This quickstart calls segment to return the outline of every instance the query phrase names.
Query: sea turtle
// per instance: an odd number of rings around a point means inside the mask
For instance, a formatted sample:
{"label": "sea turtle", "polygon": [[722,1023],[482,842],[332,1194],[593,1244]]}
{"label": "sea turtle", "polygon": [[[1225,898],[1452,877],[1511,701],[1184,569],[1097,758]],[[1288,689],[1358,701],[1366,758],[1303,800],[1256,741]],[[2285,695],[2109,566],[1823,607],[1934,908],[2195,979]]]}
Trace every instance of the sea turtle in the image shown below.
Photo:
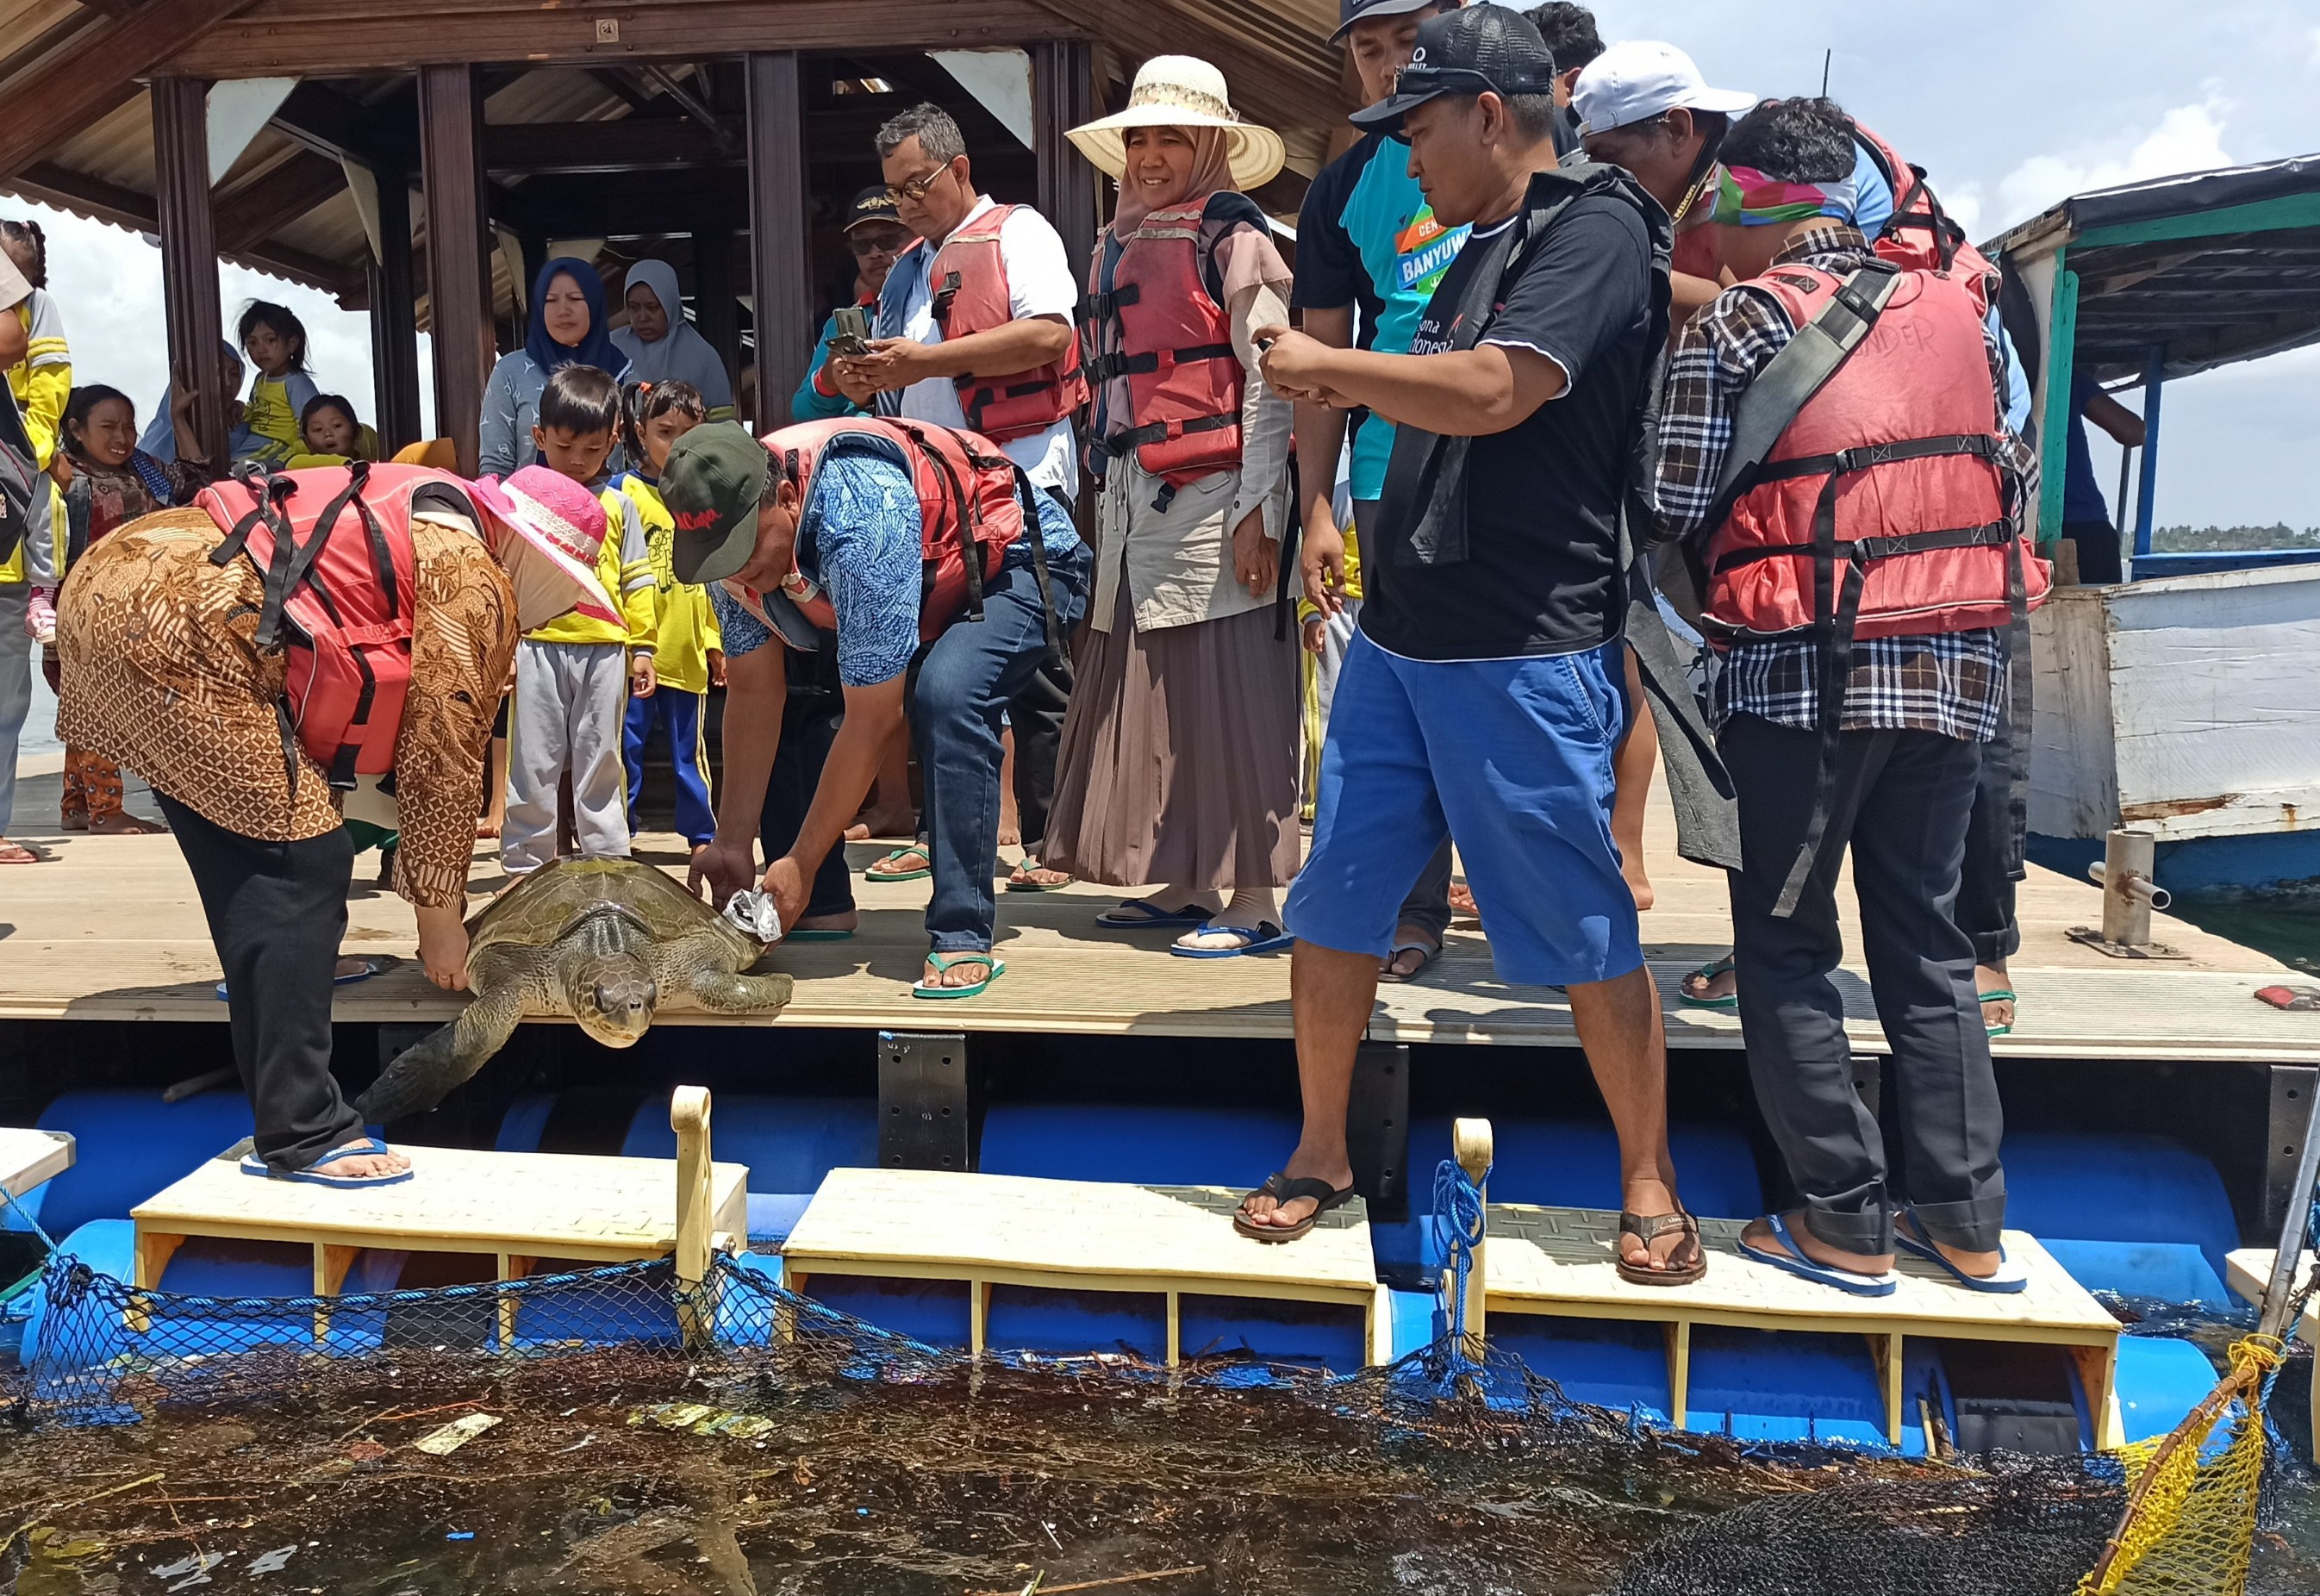
{"label": "sea turtle", "polygon": [[789,974],[744,975],[768,946],[736,929],[658,869],[630,859],[559,859],[521,881],[469,921],[469,971],[475,999],[458,1018],[397,1056],[355,1106],[367,1122],[380,1123],[430,1109],[498,1052],[525,1016],[568,1016],[606,1047],[628,1047],[648,1029],[664,993],[687,994],[702,1009],[725,1014],[777,1010],[790,1000],[793,984]]}

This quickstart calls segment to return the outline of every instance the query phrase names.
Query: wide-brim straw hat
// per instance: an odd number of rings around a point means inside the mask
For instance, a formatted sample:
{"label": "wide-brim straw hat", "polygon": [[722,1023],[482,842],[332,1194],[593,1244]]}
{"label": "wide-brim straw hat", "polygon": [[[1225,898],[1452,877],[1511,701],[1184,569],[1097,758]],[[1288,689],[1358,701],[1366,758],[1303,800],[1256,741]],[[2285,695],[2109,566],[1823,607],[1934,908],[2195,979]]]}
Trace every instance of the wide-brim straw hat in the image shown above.
{"label": "wide-brim straw hat", "polygon": [[1259,186],[1279,173],[1285,161],[1285,145],[1276,131],[1242,121],[1232,109],[1223,72],[1199,58],[1172,55],[1151,58],[1138,70],[1126,110],[1069,130],[1067,136],[1092,163],[1117,181],[1126,170],[1125,132],[1132,127],[1217,127],[1228,132],[1229,166],[1233,185],[1243,192]]}

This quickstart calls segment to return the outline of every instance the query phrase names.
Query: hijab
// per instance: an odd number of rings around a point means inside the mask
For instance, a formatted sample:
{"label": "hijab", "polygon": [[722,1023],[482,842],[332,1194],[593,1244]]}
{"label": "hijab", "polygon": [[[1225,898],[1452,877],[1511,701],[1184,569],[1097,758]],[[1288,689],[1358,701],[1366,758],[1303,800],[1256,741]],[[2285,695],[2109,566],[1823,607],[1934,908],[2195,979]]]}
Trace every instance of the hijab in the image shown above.
{"label": "hijab", "polygon": [[629,379],[651,385],[681,379],[698,388],[711,410],[727,407],[733,404],[729,374],[716,349],[685,319],[677,275],[673,266],[658,258],[638,261],[628,272],[623,286],[623,297],[641,282],[663,307],[668,331],[660,340],[647,343],[630,327],[612,331],[612,341],[629,358]]}
{"label": "hijab", "polygon": [[[1177,131],[1188,132],[1193,141],[1194,159],[1190,181],[1183,192],[1165,203],[1171,206],[1232,186],[1229,156],[1230,145],[1227,130],[1214,127],[1194,127]],[[1113,235],[1123,238],[1138,227],[1152,207],[1138,190],[1141,186],[1123,180],[1118,186],[1118,198],[1112,225]]]}
{"label": "hijab", "polygon": [[[544,376],[569,364],[582,364],[599,367],[619,378],[626,374],[629,361],[608,334],[603,282],[594,269],[581,260],[569,257],[548,259],[536,277],[530,304],[530,323],[524,348]],[[548,331],[542,309],[552,282],[557,275],[570,277],[581,290],[589,310],[589,324],[578,346],[566,346],[556,341]]]}

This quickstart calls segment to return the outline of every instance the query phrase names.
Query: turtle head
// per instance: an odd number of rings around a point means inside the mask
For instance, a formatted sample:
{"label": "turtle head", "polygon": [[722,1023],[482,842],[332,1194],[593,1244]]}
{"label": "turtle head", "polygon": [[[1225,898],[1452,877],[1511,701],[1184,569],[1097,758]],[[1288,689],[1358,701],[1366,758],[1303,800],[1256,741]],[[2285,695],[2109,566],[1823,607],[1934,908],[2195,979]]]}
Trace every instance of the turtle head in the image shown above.
{"label": "turtle head", "polygon": [[647,960],[630,952],[609,952],[576,960],[567,978],[567,992],[572,1013],[585,1032],[609,1047],[624,1048],[633,1045],[651,1025],[659,993]]}

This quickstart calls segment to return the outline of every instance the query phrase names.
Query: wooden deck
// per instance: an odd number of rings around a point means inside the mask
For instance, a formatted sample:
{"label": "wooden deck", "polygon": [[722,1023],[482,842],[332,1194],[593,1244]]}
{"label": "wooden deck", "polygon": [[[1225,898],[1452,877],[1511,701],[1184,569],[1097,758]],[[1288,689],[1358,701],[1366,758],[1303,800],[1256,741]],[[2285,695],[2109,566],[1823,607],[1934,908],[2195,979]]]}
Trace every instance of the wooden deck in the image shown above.
{"label": "wooden deck", "polygon": [[[1080,886],[1055,894],[1001,894],[999,950],[1009,971],[982,999],[930,1005],[908,995],[926,945],[921,918],[928,890],[924,882],[860,888],[864,929],[849,942],[783,948],[772,962],[798,976],[795,1001],[777,1020],[730,1020],[664,1008],[660,1022],[1289,1038],[1288,957],[1198,962],[1168,957],[1166,934],[1105,932],[1092,916],[1126,893]],[[57,778],[32,773],[20,783],[14,835],[51,849],[56,861],[0,875],[0,1018],[224,1020],[213,990],[219,974],[194,887],[171,839],[68,837],[55,830]],[[1994,1044],[2000,1056],[2320,1063],[2320,1016],[2279,1012],[2252,1000],[2253,990],[2295,975],[2273,959],[2161,914],[2153,935],[2188,956],[2182,961],[2121,963],[2068,939],[2070,928],[2100,922],[2099,890],[2035,866],[2019,896],[2025,944],[2011,970],[2023,1003],[2016,1033]],[[1415,984],[1382,989],[1372,1034],[1381,1039],[1564,1046],[1574,1039],[1567,1002],[1552,989],[1511,987],[1497,980],[1477,927],[1454,926],[1445,955]],[[1675,1002],[1680,975],[1729,946],[1722,875],[1674,857],[1672,820],[1662,805],[1648,830],[1656,904],[1642,921],[1674,1047],[1737,1048],[1737,1019]],[[344,1021],[440,1021],[458,1007],[409,965],[339,992],[335,1013]],[[409,907],[367,883],[376,856],[359,859],[347,950],[410,957],[416,937]],[[1862,1050],[1883,1050],[1865,974],[1854,962],[1843,977],[1853,1033]],[[683,854],[675,838],[647,836],[642,856],[679,869]],[[478,856],[473,889],[480,895],[502,883],[495,857]],[[1851,947],[1859,945],[1849,886],[1842,893]],[[855,848],[857,866],[884,849]]]}

